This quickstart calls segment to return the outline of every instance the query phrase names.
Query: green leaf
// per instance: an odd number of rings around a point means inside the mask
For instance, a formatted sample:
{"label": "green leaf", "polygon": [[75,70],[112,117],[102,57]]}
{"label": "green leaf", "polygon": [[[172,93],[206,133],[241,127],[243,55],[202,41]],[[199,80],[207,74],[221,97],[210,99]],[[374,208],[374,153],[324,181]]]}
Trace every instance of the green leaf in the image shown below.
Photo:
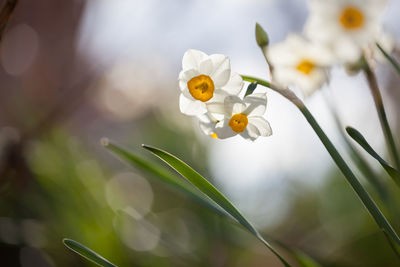
{"label": "green leaf", "polygon": [[117,266],[113,264],[103,257],[98,254],[92,250],[77,242],[73,240],[65,238],[63,241],[64,245],[76,253],[90,261],[100,266],[107,267],[115,267]]}
{"label": "green leaf", "polygon": [[264,47],[269,45],[269,38],[267,33],[266,32],[262,27],[262,26],[257,23],[256,24],[255,29],[255,33],[257,44],[258,44],[260,48],[264,48]]}
{"label": "green leaf", "polygon": [[392,65],[393,67],[400,76],[400,65],[393,57],[389,55],[390,54],[386,52],[379,43],[376,43],[376,44],[378,48],[386,58]]}
{"label": "green leaf", "polygon": [[184,162],[178,158],[167,152],[157,148],[145,145],[143,145],[144,148],[152,153],[158,157],[165,162],[207,196],[239,222],[243,226],[251,233],[256,237],[265,245],[269,248],[271,252],[275,254],[285,266],[290,266],[275,250],[243,216],[231,202],[207,180],[194,170],[188,165]]}
{"label": "green leaf", "polygon": [[272,241],[278,245],[283,249],[285,250],[298,262],[299,266],[304,267],[321,267],[321,266],[318,262],[308,255],[302,251],[295,248],[292,248],[283,243],[278,240],[270,240]]}
{"label": "green leaf", "polygon": [[[202,205],[207,207],[221,215],[226,216],[232,217],[213,202],[209,198],[204,196],[200,191],[194,188],[189,184],[185,181],[183,181],[174,175],[173,175],[164,167],[160,165],[154,163],[142,157],[136,153],[130,152],[123,148],[111,142],[107,139],[103,138],[101,142],[106,148],[123,160],[127,162],[134,167],[152,174],[154,178],[177,189],[182,192],[189,197]],[[285,247],[288,252],[301,263],[301,258],[300,260],[297,254]]]}
{"label": "green leaf", "polygon": [[245,94],[245,97],[248,95],[252,94],[256,88],[258,84],[256,83],[258,82],[253,82],[249,84]]}
{"label": "green leaf", "polygon": [[381,157],[378,154],[369,144],[360,132],[355,129],[351,127],[346,127],[346,130],[350,137],[358,143],[367,152],[381,164],[381,165],[394,181],[399,185],[399,179],[398,181],[399,174],[397,170],[395,169],[387,162]]}
{"label": "green leaf", "polygon": [[199,191],[186,182],[180,179],[174,175],[168,170],[163,166],[152,162],[137,154],[130,152],[111,142],[108,139],[104,138],[101,140],[101,144],[109,150],[120,158],[127,162],[132,166],[136,168],[149,173],[152,174],[152,177],[172,187],[183,193],[190,198],[203,206],[208,208],[214,211],[223,216],[227,216],[227,214],[208,199],[203,196]]}

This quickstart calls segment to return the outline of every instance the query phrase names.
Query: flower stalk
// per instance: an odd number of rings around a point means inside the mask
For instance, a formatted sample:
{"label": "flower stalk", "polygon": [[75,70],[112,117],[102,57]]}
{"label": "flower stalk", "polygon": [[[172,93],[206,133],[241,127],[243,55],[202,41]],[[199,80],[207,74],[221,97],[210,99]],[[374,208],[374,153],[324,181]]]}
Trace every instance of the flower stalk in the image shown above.
{"label": "flower stalk", "polygon": [[256,23],[255,30],[255,34],[257,43],[260,48],[265,59],[268,65],[271,78],[272,78],[272,74],[274,70],[273,67],[273,66],[270,61],[266,55],[269,44],[269,39],[268,35],[265,30],[264,30],[260,24]]}
{"label": "flower stalk", "polygon": [[[395,166],[397,170],[400,170],[400,159],[395,141],[391,130],[388,121],[381,94],[379,88],[375,74],[372,70],[368,63],[364,68],[364,72],[373,98],[378,115],[381,126],[384,134],[388,149],[390,153]],[[400,177],[396,177],[399,179],[400,181]]]}
{"label": "flower stalk", "polygon": [[381,230],[389,235],[397,245],[400,245],[400,239],[399,237],[374,201],[358,180],[332,143],[313,116],[301,100],[288,88],[281,88],[278,86],[261,79],[249,76],[242,75],[243,80],[251,82],[256,82],[259,84],[269,88],[279,93],[297,106],[317,135],[346,179],[362,202]]}

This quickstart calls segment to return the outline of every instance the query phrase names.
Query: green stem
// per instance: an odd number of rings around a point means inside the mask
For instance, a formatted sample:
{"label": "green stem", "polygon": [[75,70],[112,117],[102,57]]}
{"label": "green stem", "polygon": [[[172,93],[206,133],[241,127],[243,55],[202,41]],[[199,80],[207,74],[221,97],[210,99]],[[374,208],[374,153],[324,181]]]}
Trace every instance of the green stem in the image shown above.
{"label": "green stem", "polygon": [[381,230],[389,234],[396,244],[400,245],[400,239],[397,234],[371,197],[361,184],[338,152],[335,147],[326,135],[317,122],[301,100],[289,89],[279,87],[261,79],[242,75],[242,77],[245,81],[256,82],[261,85],[265,86],[281,94],[298,107],[300,111],[308,121],[310,125],[318,136],[330,155],[345,177],[348,182],[356,193],[363,204],[375,221]]}
{"label": "green stem", "polygon": [[382,184],[378,177],[361,154],[357,150],[353,145],[345,134],[343,130],[344,128],[336,108],[330,98],[325,95],[325,101],[334,119],[335,124],[340,134],[342,139],[345,143],[348,149],[351,158],[352,158],[356,165],[363,175],[370,183],[376,191],[380,196],[383,201],[389,206],[392,204],[388,198],[388,192]]}
{"label": "green stem", "polygon": [[[376,77],[374,73],[368,65],[363,70],[366,76],[375,105],[378,115],[381,126],[384,134],[388,149],[390,152],[396,168],[398,170],[400,170],[400,159],[394,139],[388,122],[387,117],[382,98],[378,85]],[[396,177],[399,179],[400,181],[400,177]]]}
{"label": "green stem", "polygon": [[240,75],[244,81],[252,82],[256,82],[261,85],[269,88],[277,92],[289,100],[297,106],[304,105],[302,102],[292,91],[287,88],[282,88],[274,84],[259,78],[251,76],[244,75]]}
{"label": "green stem", "polygon": [[365,189],[363,187],[338,152],[335,147],[331,142],[307,108],[304,106],[298,107],[307,120],[314,130],[335,162],[362,202],[376,222],[381,229],[386,232],[400,245],[400,239],[376,204]]}

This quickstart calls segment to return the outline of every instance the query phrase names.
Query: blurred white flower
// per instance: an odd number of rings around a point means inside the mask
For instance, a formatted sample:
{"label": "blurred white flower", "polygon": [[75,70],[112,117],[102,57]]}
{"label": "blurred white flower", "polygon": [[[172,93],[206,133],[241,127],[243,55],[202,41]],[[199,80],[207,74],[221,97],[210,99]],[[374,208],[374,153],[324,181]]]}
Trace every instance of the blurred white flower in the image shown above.
{"label": "blurred white flower", "polygon": [[247,95],[242,101],[238,96],[233,95],[226,97],[223,105],[219,104],[210,105],[210,110],[212,114],[220,114],[224,115],[223,119],[217,122],[215,129],[216,136],[220,139],[228,138],[239,134],[246,139],[254,141],[256,139],[260,136],[270,136],[272,132],[270,125],[262,116],[265,112],[266,108],[267,100],[266,94],[260,93]]}
{"label": "blurred white flower", "polygon": [[318,44],[309,42],[299,35],[293,34],[289,34],[284,42],[269,47],[267,51],[267,57],[273,66],[273,78],[275,82],[283,86],[292,86],[301,90],[305,95],[309,95],[322,86],[328,79],[328,68],[333,64],[333,57],[330,50]]}
{"label": "blurred white flower", "polygon": [[381,21],[381,16],[387,1],[382,0],[309,0],[310,14],[305,26],[305,34],[313,41],[319,42],[329,46],[341,62],[346,63],[354,63],[361,57],[363,49],[367,47],[370,43],[374,43],[382,30]]}
{"label": "blurred white flower", "polygon": [[231,70],[229,58],[220,54],[214,54],[209,56],[202,51],[190,49],[184,54],[182,62],[182,70],[179,75],[179,86],[181,90],[180,101],[180,109],[182,113],[192,116],[199,116],[207,112],[207,105],[211,103],[220,102],[222,103],[227,95],[236,95],[241,91],[243,84],[242,78],[237,73],[231,73]]}

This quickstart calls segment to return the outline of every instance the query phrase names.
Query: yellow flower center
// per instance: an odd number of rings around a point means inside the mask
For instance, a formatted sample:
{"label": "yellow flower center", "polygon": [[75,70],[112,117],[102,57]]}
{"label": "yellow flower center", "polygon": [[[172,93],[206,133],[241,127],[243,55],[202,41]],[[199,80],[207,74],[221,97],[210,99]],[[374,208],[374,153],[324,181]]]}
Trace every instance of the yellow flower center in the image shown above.
{"label": "yellow flower center", "polygon": [[216,133],[212,133],[211,135],[210,133],[210,137],[216,139],[218,139],[218,135]]}
{"label": "yellow flower center", "polygon": [[297,65],[296,69],[303,74],[308,75],[312,72],[315,67],[315,64],[312,62],[308,60],[303,60]]}
{"label": "yellow flower center", "polygon": [[193,98],[200,101],[205,102],[209,100],[213,97],[213,95],[215,87],[213,81],[209,76],[205,75],[201,75],[194,77],[188,81],[187,86],[188,84],[189,91]]}
{"label": "yellow flower center", "polygon": [[228,125],[231,127],[234,132],[239,133],[244,131],[245,130],[248,123],[248,119],[246,115],[241,113],[237,114],[234,114],[231,118]]}
{"label": "yellow flower center", "polygon": [[352,30],[359,29],[364,23],[364,16],[362,12],[358,9],[350,6],[344,9],[339,17],[339,20],[343,27],[348,30]]}

